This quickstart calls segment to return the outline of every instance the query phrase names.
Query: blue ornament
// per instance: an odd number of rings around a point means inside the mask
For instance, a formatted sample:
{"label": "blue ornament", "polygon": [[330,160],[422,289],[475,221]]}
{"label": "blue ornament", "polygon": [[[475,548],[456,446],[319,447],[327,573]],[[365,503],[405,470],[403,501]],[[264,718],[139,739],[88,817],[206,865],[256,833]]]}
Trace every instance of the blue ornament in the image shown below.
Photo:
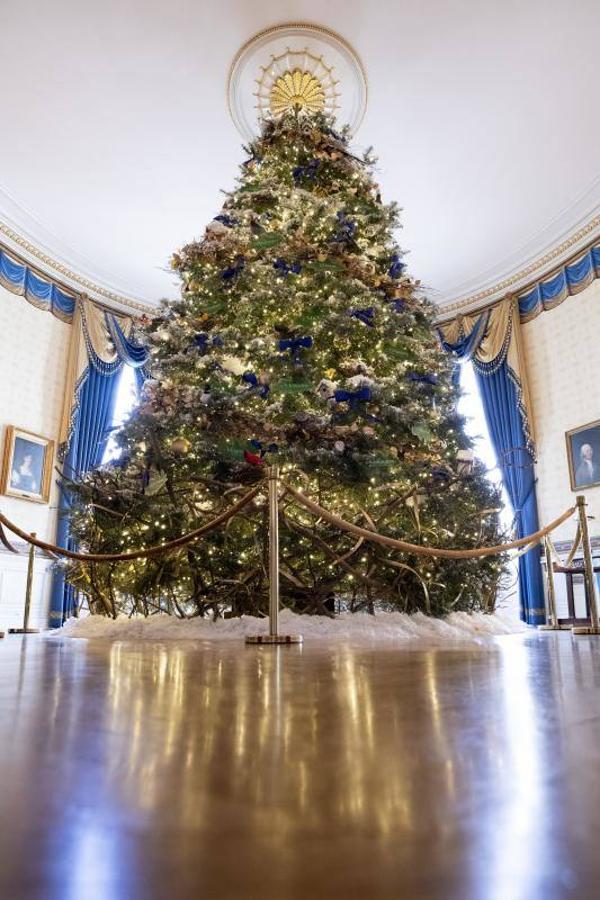
{"label": "blue ornament", "polygon": [[221,278],[225,281],[231,281],[242,272],[245,266],[245,260],[243,256],[238,256],[234,264],[221,272]]}
{"label": "blue ornament", "polygon": [[433,373],[429,374],[420,374],[416,372],[410,371],[404,376],[410,381],[414,383],[431,385],[432,386],[437,385],[438,381],[438,375]]}
{"label": "blue ornament", "polygon": [[431,476],[434,482],[441,484],[448,484],[452,480],[452,476],[448,469],[444,467],[440,466],[434,466],[431,470]]}
{"label": "blue ornament", "polygon": [[196,333],[193,338],[193,345],[197,348],[202,352],[206,350],[209,337],[209,335],[205,333]]}
{"label": "blue ornament", "polygon": [[249,384],[249,392],[257,391],[262,398],[266,398],[270,391],[270,386],[266,384],[261,383],[255,373],[248,371],[242,375],[242,382]]}
{"label": "blue ornament", "polygon": [[313,344],[313,340],[311,336],[305,336],[296,338],[282,339],[279,342],[279,350],[283,352],[289,350],[295,363],[301,363],[300,352],[303,349],[310,349]]}
{"label": "blue ornament", "polygon": [[317,159],[310,160],[310,162],[303,166],[297,166],[293,169],[292,174],[294,181],[297,183],[305,178],[312,180],[315,180],[320,163]]}
{"label": "blue ornament", "polygon": [[355,410],[358,408],[358,404],[368,402],[372,399],[372,394],[370,388],[367,386],[354,391],[350,391],[343,389],[337,389],[334,393],[334,398],[335,402],[340,403],[344,402],[347,403],[350,409]]}
{"label": "blue ornament", "polygon": [[277,258],[273,264],[273,266],[279,275],[286,276],[290,274],[300,274],[302,269],[300,263],[296,262],[289,264],[282,258]]}
{"label": "blue ornament", "polygon": [[351,310],[349,315],[366,325],[370,327],[374,327],[374,307],[369,307],[367,308]]}
{"label": "blue ornament", "polygon": [[[202,353],[204,353],[207,349],[210,336],[205,333],[196,333],[193,338],[192,345]],[[213,347],[219,347],[223,345],[223,339],[218,334],[212,337],[211,343]]]}
{"label": "blue ornament", "polygon": [[344,211],[339,211],[335,214],[338,221],[338,226],[336,234],[333,239],[333,243],[348,243],[353,240],[357,230],[357,223],[349,218]]}
{"label": "blue ornament", "polygon": [[402,299],[396,299],[392,301],[392,307],[395,312],[399,313],[404,311],[406,307],[406,302]]}
{"label": "blue ornament", "polygon": [[213,221],[217,221],[229,228],[233,228],[234,226],[239,224],[239,220],[226,214],[222,213],[214,217]]}
{"label": "blue ornament", "polygon": [[249,442],[250,446],[255,450],[259,451],[261,459],[268,453],[278,453],[278,444],[272,443],[263,448],[263,443],[255,439],[250,439]]}
{"label": "blue ornament", "polygon": [[404,269],[406,268],[406,264],[402,262],[402,261],[398,253],[394,253],[392,257],[390,266],[388,270],[388,274],[391,278],[395,279],[399,278],[402,274]]}

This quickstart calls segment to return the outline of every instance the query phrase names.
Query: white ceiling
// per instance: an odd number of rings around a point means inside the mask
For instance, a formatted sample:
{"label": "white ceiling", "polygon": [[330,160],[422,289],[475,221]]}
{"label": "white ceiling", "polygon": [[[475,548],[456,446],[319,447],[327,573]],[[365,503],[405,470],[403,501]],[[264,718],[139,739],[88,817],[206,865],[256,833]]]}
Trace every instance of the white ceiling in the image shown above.
{"label": "white ceiling", "polygon": [[442,303],[473,292],[519,269],[600,211],[600,120],[595,109],[600,70],[600,4],[595,0],[337,0],[109,0],[96,4],[79,0],[4,0],[0,4],[0,219],[71,269],[113,291],[148,302],[177,293],[166,265],[173,249],[203,232],[204,225],[220,208],[219,188],[231,188],[243,152],[226,105],[227,74],[236,50],[258,30],[286,21],[312,21],[339,32],[361,56],[369,83],[368,111],[355,140],[359,148],[373,144],[380,160],[380,179],[385,199],[397,199],[405,210],[401,244],[411,251],[410,268]]}

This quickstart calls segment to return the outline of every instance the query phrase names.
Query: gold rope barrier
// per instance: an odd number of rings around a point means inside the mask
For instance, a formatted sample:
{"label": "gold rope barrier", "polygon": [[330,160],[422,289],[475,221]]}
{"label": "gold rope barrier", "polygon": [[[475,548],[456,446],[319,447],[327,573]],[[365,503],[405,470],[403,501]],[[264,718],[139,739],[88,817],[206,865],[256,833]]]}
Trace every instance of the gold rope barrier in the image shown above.
{"label": "gold rope barrier", "polygon": [[260,484],[222,513],[209,522],[190,532],[163,544],[139,550],[122,553],[115,553],[101,554],[75,552],[38,539],[21,529],[0,512],[0,523],[16,535],[32,545],[53,554],[82,562],[113,562],[143,558],[159,555],[185,545],[216,528],[226,522],[252,501],[264,486]]}
{"label": "gold rope barrier", "polygon": [[460,550],[428,547],[414,544],[379,534],[348,522],[325,509],[288,484],[284,482],[285,489],[314,515],[320,517],[339,528],[366,539],[418,556],[428,556],[457,559],[472,559],[497,554],[531,544],[536,544],[549,533],[554,530],[569,518],[575,511],[577,507],[571,507],[547,526],[525,537],[503,544],[486,547],[481,547],[470,550]]}

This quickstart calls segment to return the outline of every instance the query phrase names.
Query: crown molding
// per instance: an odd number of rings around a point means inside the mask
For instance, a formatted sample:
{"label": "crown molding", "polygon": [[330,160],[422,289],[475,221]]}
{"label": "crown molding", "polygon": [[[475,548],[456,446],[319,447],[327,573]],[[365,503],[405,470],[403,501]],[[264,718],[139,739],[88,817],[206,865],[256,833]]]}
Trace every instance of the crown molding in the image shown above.
{"label": "crown molding", "polygon": [[0,235],[5,245],[34,266],[45,269],[47,276],[61,282],[75,294],[85,294],[102,305],[121,312],[147,312],[157,306],[116,287],[105,278],[93,275],[89,260],[67,245],[62,245],[59,239],[29,211],[17,202],[8,191],[0,186]]}
{"label": "crown molding", "polygon": [[520,293],[551,271],[583,251],[600,233],[600,177],[598,177],[564,210],[547,226],[536,234],[527,244],[492,269],[453,290],[441,293],[430,292],[430,298],[438,307],[440,320],[494,304],[508,293]]}

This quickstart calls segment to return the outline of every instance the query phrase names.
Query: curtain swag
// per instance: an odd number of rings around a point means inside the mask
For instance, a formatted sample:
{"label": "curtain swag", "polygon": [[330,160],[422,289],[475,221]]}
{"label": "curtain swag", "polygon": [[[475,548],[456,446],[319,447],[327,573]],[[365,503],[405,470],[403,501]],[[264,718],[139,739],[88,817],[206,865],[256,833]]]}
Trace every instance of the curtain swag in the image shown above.
{"label": "curtain swag", "polygon": [[547,276],[537,282],[533,287],[529,287],[523,292],[517,294],[521,322],[525,323],[536,317],[543,311],[551,309],[563,302],[568,296],[576,294],[584,289],[600,276],[600,241],[597,241],[583,252]]}
{"label": "curtain swag", "polygon": [[0,284],[13,293],[24,296],[26,300],[36,307],[49,311],[55,316],[65,322],[71,322],[75,307],[76,297],[64,291],[57,283],[44,277],[25,263],[12,255],[0,246]]}

